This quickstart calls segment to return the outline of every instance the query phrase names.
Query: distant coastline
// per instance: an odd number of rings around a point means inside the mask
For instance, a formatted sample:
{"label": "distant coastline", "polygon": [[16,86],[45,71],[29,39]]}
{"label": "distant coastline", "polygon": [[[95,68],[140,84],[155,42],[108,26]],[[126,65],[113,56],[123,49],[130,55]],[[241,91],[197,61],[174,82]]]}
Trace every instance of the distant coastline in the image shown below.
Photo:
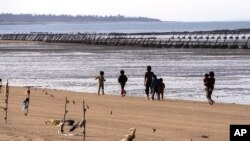
{"label": "distant coastline", "polygon": [[3,13],[1,14],[0,15],[0,24],[40,24],[59,23],[79,23],[98,22],[161,22],[161,20],[152,18],[144,17],[127,17],[122,15],[112,16],[108,16],[88,15],[79,15],[75,16],[69,15],[42,15],[22,14],[12,14],[6,13],[8,14]]}

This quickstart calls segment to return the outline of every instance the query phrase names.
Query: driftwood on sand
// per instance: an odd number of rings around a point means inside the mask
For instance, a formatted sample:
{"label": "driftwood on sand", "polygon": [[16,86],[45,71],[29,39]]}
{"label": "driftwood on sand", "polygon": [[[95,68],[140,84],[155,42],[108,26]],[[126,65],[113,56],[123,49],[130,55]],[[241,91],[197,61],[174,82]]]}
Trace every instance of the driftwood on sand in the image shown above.
{"label": "driftwood on sand", "polygon": [[[51,119],[46,121],[45,122],[46,125],[59,126],[60,123],[64,121],[63,120],[55,119]],[[75,122],[76,121],[72,120],[68,119],[70,120],[65,120],[64,123],[64,125],[69,126],[73,126]]]}
{"label": "driftwood on sand", "polygon": [[134,137],[135,139],[135,135],[136,129],[135,128],[131,128],[127,131],[129,131],[129,134],[125,135],[125,137],[121,140],[119,141],[133,141]]}

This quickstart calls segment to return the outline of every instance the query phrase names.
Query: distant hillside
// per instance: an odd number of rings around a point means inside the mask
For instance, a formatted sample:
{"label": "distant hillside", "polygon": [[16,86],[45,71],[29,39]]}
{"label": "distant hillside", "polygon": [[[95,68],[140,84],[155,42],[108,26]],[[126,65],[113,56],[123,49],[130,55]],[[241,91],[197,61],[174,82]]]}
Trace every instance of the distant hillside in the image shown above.
{"label": "distant hillside", "polygon": [[86,15],[73,16],[69,15],[41,15],[23,14],[0,14],[0,22],[1,24],[8,23],[42,23],[61,22],[79,23],[84,22],[117,22],[126,21],[145,22],[160,22],[160,20],[158,19],[149,18],[145,17],[126,17],[121,15],[113,16],[106,16]]}

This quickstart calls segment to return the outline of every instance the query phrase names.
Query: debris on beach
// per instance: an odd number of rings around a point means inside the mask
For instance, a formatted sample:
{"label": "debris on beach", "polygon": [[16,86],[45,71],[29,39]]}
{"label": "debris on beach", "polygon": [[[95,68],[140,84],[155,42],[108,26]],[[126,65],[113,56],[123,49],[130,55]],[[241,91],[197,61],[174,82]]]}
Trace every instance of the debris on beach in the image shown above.
{"label": "debris on beach", "polygon": [[[66,96],[65,98],[65,102],[64,115],[63,120],[57,121],[59,120],[50,120],[44,123],[47,124],[58,124],[59,128],[58,130],[58,134],[64,136],[75,136],[75,134],[70,133],[73,132],[75,129],[80,128],[82,129],[83,137],[83,141],[85,141],[86,131],[85,132],[86,125],[86,121],[85,117],[86,111],[85,107],[85,103],[83,100],[83,115],[82,120],[75,123],[75,121],[73,120],[64,120],[66,119],[66,115],[68,112],[67,107],[67,103],[68,105],[70,101],[69,101]],[[67,131],[69,132],[64,132],[64,126],[73,126]],[[75,104],[75,102],[73,99],[73,103]]]}
{"label": "debris on beach", "polygon": [[119,141],[133,141],[134,137],[135,139],[135,135],[136,129],[135,128],[131,128],[128,130],[129,132],[130,133],[124,136],[126,137]]}
{"label": "debris on beach", "polygon": [[46,126],[47,125],[51,125],[56,126],[60,124],[61,120],[51,119],[47,121],[45,121]]}
{"label": "debris on beach", "polygon": [[156,132],[156,128],[152,128],[153,132],[155,133]]}
{"label": "debris on beach", "polygon": [[30,87],[28,87],[28,88],[25,93],[26,93],[26,97],[23,102],[23,105],[22,110],[24,111],[24,115],[27,116],[28,115],[30,100]]}
{"label": "debris on beach", "polygon": [[202,135],[201,138],[210,138],[206,135]]}
{"label": "debris on beach", "polygon": [[[49,125],[58,126],[62,121],[63,123],[63,120],[55,119],[51,119],[47,121],[45,121],[46,126],[47,125]],[[64,125],[71,126],[73,126],[75,122],[74,120],[68,119],[70,120],[65,120],[64,123]]]}

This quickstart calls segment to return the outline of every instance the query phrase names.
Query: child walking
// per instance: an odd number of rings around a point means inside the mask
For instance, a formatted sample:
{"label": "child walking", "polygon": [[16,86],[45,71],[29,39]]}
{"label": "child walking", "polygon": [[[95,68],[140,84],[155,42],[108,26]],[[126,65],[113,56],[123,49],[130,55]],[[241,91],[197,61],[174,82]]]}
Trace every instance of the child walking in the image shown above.
{"label": "child walking", "polygon": [[100,94],[100,89],[102,89],[102,93],[104,96],[104,81],[106,81],[104,77],[104,72],[102,71],[100,71],[100,75],[95,78],[99,80],[99,86],[98,93],[98,97]]}
{"label": "child walking", "polygon": [[152,91],[152,95],[151,100],[154,100],[154,96],[156,92],[158,99],[159,97],[159,80],[158,80],[156,75],[154,75],[153,78],[151,85]]}
{"label": "child walking", "polygon": [[124,74],[124,70],[121,70],[120,73],[121,74],[118,79],[119,84],[120,82],[121,88],[121,96],[125,96],[126,94],[126,92],[124,88],[128,79],[126,75]]}
{"label": "child walking", "polygon": [[159,80],[159,93],[158,100],[162,100],[163,101],[164,94],[165,84],[164,85],[163,80],[161,77]]}
{"label": "child walking", "polygon": [[203,82],[205,87],[205,91],[207,91],[207,87],[209,78],[209,74],[207,72],[204,76]]}

